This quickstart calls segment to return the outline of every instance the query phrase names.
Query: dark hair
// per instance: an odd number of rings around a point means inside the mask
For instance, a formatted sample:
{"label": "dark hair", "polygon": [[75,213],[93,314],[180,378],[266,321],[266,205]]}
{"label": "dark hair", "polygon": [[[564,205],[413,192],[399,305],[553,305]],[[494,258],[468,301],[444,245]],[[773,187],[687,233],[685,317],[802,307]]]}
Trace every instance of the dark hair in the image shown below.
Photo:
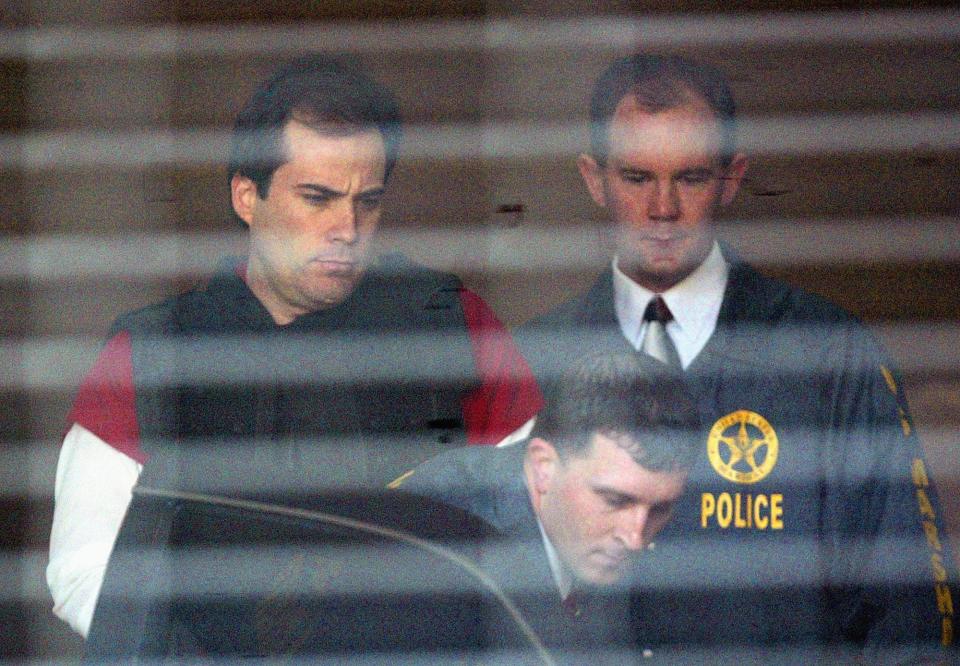
{"label": "dark hair", "polygon": [[641,354],[625,352],[589,355],[569,365],[560,375],[536,421],[532,435],[550,442],[562,457],[588,452],[593,435],[600,434],[615,440],[639,465],[651,471],[674,471],[688,469],[692,464],[698,448],[701,425],[695,401],[679,373]]}
{"label": "dark hair", "polygon": [[609,150],[609,124],[621,99],[632,94],[643,109],[652,113],[675,108],[691,101],[694,96],[703,98],[720,123],[721,131],[720,159],[723,166],[728,166],[736,150],[736,106],[725,76],[716,68],[677,56],[638,53],[616,61],[607,68],[595,84],[590,105],[591,139],[591,152],[598,163],[605,164]]}
{"label": "dark hair", "polygon": [[278,70],[258,88],[238,115],[233,131],[231,152],[228,164],[228,184],[236,173],[249,178],[256,184],[258,196],[267,197],[273,172],[286,161],[283,144],[283,129],[292,118],[324,133],[348,135],[376,128],[382,136],[386,155],[385,178],[389,176],[395,164],[402,132],[399,108],[392,92],[364,74],[323,56],[309,55],[293,61]]}

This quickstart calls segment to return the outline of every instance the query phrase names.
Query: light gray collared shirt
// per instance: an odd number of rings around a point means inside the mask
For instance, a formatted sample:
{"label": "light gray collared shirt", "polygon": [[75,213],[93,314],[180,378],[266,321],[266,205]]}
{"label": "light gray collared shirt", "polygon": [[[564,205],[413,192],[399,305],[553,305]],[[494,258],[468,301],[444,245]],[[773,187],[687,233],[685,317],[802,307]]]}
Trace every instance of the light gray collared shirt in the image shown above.
{"label": "light gray collared shirt", "polygon": [[549,565],[555,582],[559,591],[561,599],[565,599],[569,594],[572,588],[572,578],[570,574],[562,564],[557,553],[545,531],[539,518],[537,518],[537,523],[546,553]]}

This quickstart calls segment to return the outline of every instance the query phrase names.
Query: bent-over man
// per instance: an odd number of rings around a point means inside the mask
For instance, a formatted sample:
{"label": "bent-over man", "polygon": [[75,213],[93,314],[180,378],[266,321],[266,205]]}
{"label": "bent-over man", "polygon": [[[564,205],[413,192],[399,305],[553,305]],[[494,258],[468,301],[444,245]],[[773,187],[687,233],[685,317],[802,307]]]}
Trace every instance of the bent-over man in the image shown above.
{"label": "bent-over man", "polygon": [[684,489],[687,472],[697,452],[699,422],[696,407],[682,380],[652,361],[631,353],[581,357],[562,372],[556,390],[549,395],[529,440],[498,448],[464,448],[446,452],[422,465],[397,484],[403,490],[440,500],[482,518],[496,529],[501,538],[486,547],[481,565],[515,602],[545,644],[576,663],[584,659],[620,662],[624,654],[636,656],[650,649],[646,641],[658,631],[651,617],[643,617],[631,595],[638,561],[664,527]]}

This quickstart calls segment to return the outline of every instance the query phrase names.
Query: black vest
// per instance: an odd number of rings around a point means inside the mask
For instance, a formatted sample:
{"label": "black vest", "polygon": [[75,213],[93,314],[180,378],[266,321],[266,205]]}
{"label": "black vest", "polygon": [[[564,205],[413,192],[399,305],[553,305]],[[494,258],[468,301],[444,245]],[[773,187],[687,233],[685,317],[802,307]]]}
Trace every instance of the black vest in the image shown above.
{"label": "black vest", "polygon": [[131,332],[137,413],[142,447],[151,456],[140,481],[141,485],[293,502],[299,497],[380,487],[442,450],[465,444],[461,398],[479,382],[459,295],[459,279],[416,266],[398,255],[390,255],[371,268],[351,296],[338,306],[301,317],[280,328],[229,265],[205,287],[120,318],[114,328]]}
{"label": "black vest", "polygon": [[[107,568],[85,655],[86,662],[177,655],[262,655],[284,647],[304,627],[323,630],[328,612],[362,618],[372,606],[421,633],[435,621],[395,599],[336,598],[327,605],[324,589],[310,589],[317,575],[308,542],[325,537],[359,549],[356,535],[335,525],[312,527],[283,517],[265,521],[238,510],[223,511],[204,500],[156,500],[157,491],[184,498],[195,492],[341,513],[394,528],[397,514],[383,511],[375,495],[390,481],[441,450],[465,444],[461,396],[479,383],[456,278],[417,267],[394,255],[371,269],[347,301],[279,328],[229,265],[205,287],[120,318],[113,330],[130,332],[141,446],[150,456],[138,483]],[[380,622],[371,622],[362,641],[348,622],[337,620],[335,629],[300,647],[310,651],[381,642]],[[277,576],[307,597],[293,596],[294,625],[285,626],[287,597],[257,590]],[[265,554],[223,564],[236,545]],[[437,566],[418,555],[419,575],[431,580]],[[211,551],[193,565],[179,556],[194,553],[198,545]],[[214,596],[195,593],[194,586],[216,583]],[[274,626],[262,637],[256,631],[263,619]],[[301,613],[299,603],[328,611]],[[368,558],[369,568],[380,571],[380,560]],[[360,581],[375,575],[356,568]],[[422,518],[411,508],[410,520]]]}

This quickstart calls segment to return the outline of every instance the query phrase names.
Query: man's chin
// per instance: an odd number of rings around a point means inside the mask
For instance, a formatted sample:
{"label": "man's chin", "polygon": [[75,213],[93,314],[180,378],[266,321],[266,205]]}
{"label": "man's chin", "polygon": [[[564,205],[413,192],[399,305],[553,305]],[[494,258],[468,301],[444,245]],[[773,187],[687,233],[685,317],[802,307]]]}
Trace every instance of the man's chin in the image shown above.
{"label": "man's chin", "polygon": [[302,290],[314,306],[314,311],[325,309],[338,305],[347,299],[354,291],[359,281],[360,275],[355,273],[347,275],[327,275],[311,280],[310,284]]}
{"label": "man's chin", "polygon": [[637,283],[653,291],[662,292],[680,281],[692,272],[696,266],[691,267],[685,261],[684,257],[669,255],[646,257],[643,261],[638,261],[628,265],[620,265],[620,270],[631,279]]}
{"label": "man's chin", "polygon": [[613,563],[607,561],[601,562],[592,562],[590,566],[582,569],[578,574],[578,578],[583,582],[596,587],[601,587],[614,586],[623,580],[629,564],[625,560]]}

